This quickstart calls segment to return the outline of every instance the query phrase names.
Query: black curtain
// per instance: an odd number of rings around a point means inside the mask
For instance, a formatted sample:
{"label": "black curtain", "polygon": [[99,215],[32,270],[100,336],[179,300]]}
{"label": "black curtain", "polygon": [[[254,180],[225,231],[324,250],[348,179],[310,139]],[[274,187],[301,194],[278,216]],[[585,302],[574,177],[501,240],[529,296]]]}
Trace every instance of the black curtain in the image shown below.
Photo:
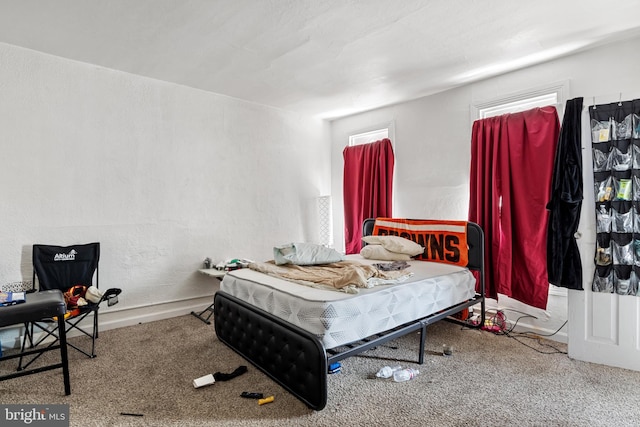
{"label": "black curtain", "polygon": [[579,250],[575,237],[579,224],[583,194],[583,185],[581,139],[581,119],[583,103],[583,98],[576,98],[567,101],[563,120],[556,151],[550,201],[547,206],[550,212],[547,233],[547,259],[548,279],[550,284],[571,289],[583,290],[582,281],[582,267]]}

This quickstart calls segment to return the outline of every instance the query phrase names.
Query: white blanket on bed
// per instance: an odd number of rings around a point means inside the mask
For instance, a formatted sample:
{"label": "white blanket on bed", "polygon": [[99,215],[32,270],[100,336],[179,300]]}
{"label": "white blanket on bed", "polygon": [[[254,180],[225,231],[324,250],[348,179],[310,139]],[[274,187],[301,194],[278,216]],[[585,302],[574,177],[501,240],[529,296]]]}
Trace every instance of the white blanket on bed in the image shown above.
{"label": "white blanket on bed", "polygon": [[403,271],[381,271],[372,266],[353,261],[344,261],[314,266],[284,265],[277,265],[272,261],[262,263],[258,262],[249,264],[250,269],[308,286],[327,288],[349,293],[357,293],[359,288],[369,288],[384,284],[399,283],[409,278],[414,273]]}

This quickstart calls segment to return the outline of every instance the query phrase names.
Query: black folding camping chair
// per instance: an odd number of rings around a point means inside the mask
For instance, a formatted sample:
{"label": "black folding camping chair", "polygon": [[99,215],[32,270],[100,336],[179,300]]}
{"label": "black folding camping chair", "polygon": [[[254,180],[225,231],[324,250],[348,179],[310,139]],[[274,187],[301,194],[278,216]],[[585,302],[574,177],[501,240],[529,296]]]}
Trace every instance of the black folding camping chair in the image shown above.
{"label": "black folding camping chair", "polygon": [[[68,295],[70,290],[76,286],[82,286],[86,288],[93,286],[97,289],[99,282],[100,243],[85,244],[66,246],[43,245],[39,244],[33,245],[33,288],[31,292],[57,289]],[[67,306],[67,311],[64,315],[67,335],[73,330],[91,338],[91,347],[90,351],[79,347],[67,341],[68,345],[91,358],[95,357],[95,341],[98,336],[98,311],[101,303],[106,301],[109,306],[116,304],[122,289],[110,288],[101,295],[97,301],[95,297],[93,302],[85,299],[87,305]],[[49,338],[54,338],[48,345],[53,346],[59,338],[57,319],[45,318],[39,321],[27,323],[21,351],[25,351],[27,344],[31,347],[36,347],[42,344]],[[91,314],[93,314],[91,331],[85,329],[79,324]],[[20,358],[18,370],[23,370],[39,357],[40,353],[23,366],[23,358]],[[35,340],[34,327],[45,334]]]}

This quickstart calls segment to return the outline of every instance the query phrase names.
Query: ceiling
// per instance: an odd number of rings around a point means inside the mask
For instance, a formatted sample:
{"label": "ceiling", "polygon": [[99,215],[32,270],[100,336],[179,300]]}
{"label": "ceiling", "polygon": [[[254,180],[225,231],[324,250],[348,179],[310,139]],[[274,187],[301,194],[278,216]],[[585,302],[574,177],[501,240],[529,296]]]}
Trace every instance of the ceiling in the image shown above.
{"label": "ceiling", "polygon": [[0,42],[23,47],[71,59],[205,90],[279,108],[330,119],[416,98],[565,55],[597,45],[638,35],[640,28],[638,0],[542,0],[530,1],[496,0],[58,0],[0,0]]}

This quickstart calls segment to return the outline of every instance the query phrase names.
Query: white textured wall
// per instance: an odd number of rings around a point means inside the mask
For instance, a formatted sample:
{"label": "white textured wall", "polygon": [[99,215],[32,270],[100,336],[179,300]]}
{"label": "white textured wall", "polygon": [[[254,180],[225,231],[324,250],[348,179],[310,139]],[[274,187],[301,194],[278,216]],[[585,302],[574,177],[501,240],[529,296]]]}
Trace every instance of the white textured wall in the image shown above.
{"label": "white textured wall", "polygon": [[[343,162],[342,151],[348,140],[348,135],[370,126],[394,121],[396,166],[394,217],[461,219],[466,220],[468,211],[471,127],[470,110],[472,105],[568,80],[570,84],[569,98],[584,97],[585,106],[592,104],[594,95],[597,103],[618,101],[621,92],[623,101],[640,97],[640,80],[635,70],[640,70],[640,57],[632,54],[640,42],[639,38],[601,47],[540,65],[416,100],[333,121],[331,130],[333,175],[332,180],[334,207],[334,239],[336,249],[344,248],[342,185]],[[500,306],[529,312],[541,320],[524,319],[518,325],[527,324],[546,332],[554,332],[567,318],[566,297],[551,295],[547,311],[534,309],[507,298],[501,298]],[[593,251],[592,243],[583,238],[584,251]],[[508,319],[515,320],[521,314],[507,311]],[[586,267],[585,277],[594,271]],[[591,168],[585,168],[585,173],[591,173]]]}
{"label": "white textured wall", "polygon": [[208,305],[212,298],[215,281],[196,272],[205,257],[219,260],[235,256],[263,260],[271,258],[273,245],[293,241],[311,241],[318,236],[314,220],[314,198],[330,191],[330,157],[328,125],[319,120],[194,89],[89,65],[0,43],[0,184],[2,199],[0,206],[0,280],[2,284],[31,279],[31,244],[38,243],[62,245],[95,241],[101,242],[100,287],[122,287],[121,303],[105,310],[102,323],[111,327],[184,313]]}

